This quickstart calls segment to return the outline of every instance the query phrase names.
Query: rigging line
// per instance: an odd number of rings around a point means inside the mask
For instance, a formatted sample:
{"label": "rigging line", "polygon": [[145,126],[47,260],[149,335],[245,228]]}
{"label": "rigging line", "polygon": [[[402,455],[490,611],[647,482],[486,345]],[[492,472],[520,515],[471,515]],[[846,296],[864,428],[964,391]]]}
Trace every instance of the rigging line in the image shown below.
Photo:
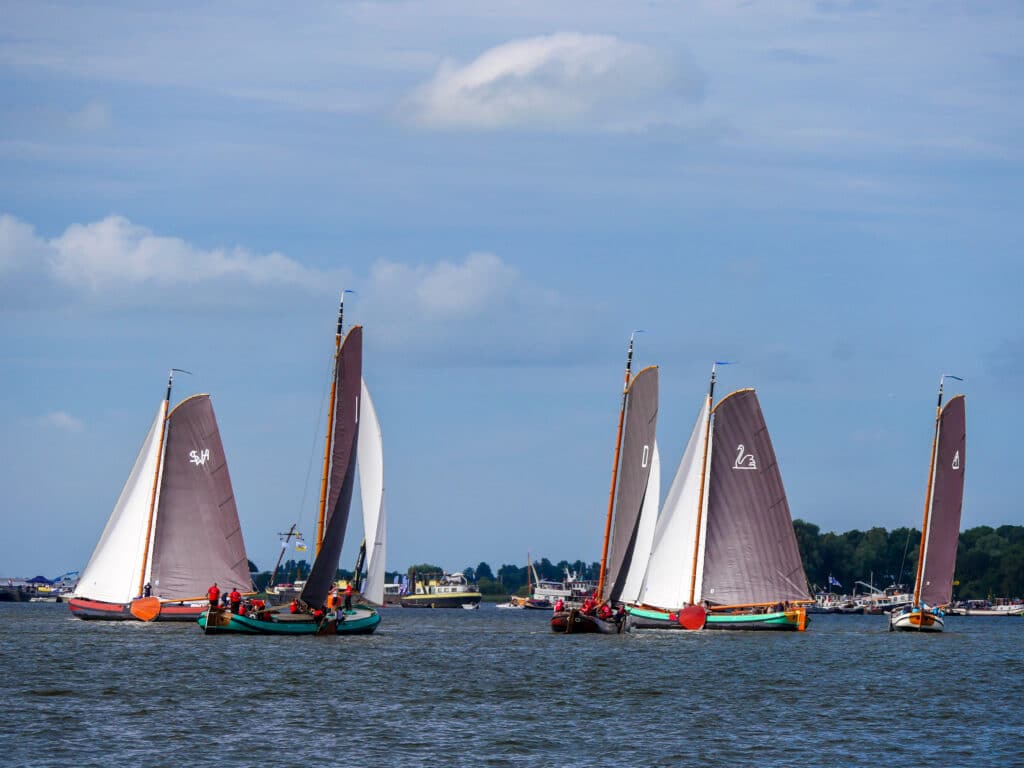
{"label": "rigging line", "polygon": [[320,438],[319,434],[324,416],[325,410],[324,406],[328,395],[330,381],[333,375],[333,367],[335,363],[335,357],[332,353],[328,362],[320,407],[312,441],[310,455],[307,465],[307,471],[303,487],[303,491],[297,517],[297,524],[302,522],[302,516],[308,493],[308,486],[313,464],[316,457],[317,446]]}

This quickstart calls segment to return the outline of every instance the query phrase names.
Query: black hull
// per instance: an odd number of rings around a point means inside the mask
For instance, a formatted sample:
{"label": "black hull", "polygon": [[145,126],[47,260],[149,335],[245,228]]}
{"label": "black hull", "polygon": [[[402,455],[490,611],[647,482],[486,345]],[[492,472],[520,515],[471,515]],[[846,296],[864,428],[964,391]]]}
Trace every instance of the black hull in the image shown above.
{"label": "black hull", "polygon": [[620,634],[623,630],[623,622],[607,621],[590,614],[585,614],[575,608],[568,611],[555,612],[551,620],[551,628],[554,633],[565,634],[580,634],[584,633],[605,634]]}

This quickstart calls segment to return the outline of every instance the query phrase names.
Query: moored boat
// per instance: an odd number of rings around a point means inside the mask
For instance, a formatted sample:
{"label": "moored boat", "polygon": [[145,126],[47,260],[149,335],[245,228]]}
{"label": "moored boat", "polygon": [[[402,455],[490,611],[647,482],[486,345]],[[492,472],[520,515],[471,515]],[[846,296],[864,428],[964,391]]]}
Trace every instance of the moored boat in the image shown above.
{"label": "moored boat", "polygon": [[963,379],[946,374],[940,378],[920,545],[912,604],[890,614],[889,631],[941,632],[944,628],[944,607],[951,602],[963,496],[966,455],[966,431],[965,396],[956,394],[943,406],[944,378]]}
{"label": "moored boat", "polygon": [[427,577],[413,576],[413,592],[401,596],[400,601],[403,608],[459,608],[466,604],[475,605],[479,603],[482,597],[475,584],[470,583],[463,573],[448,573]]}
{"label": "moored boat", "polygon": [[169,376],[167,390],[134,465],[87,565],[83,568],[73,593],[67,601],[72,614],[81,619],[122,620],[194,621],[207,605],[204,596],[210,583],[216,581],[226,590],[253,591],[248,563],[224,451],[210,399],[206,393],[189,397],[169,411],[174,369]]}

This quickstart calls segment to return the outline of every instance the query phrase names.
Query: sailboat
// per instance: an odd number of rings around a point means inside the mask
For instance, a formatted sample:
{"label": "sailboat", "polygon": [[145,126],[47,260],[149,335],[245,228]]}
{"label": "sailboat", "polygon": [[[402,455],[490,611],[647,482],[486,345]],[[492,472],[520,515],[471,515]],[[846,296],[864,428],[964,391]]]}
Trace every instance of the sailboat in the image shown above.
{"label": "sailboat", "polygon": [[[379,493],[379,500],[371,515],[378,521],[367,533],[370,569],[383,568],[383,475],[380,430],[372,404],[367,405],[365,384],[362,380],[362,326],[354,325],[342,339],[344,297],[342,293],[335,337],[335,360],[330,394],[316,543],[316,555],[305,584],[293,606],[281,606],[244,615],[211,608],[198,618],[205,633],[320,635],[373,633],[381,619],[375,609],[362,602],[344,610],[339,606],[326,610],[328,598],[334,585],[347,526],[361,440],[369,433],[376,434],[376,442],[367,438],[367,454],[364,458],[370,465],[363,479],[364,508],[367,492]],[[383,602],[383,581],[381,577],[379,601]]]}
{"label": "sailboat", "polygon": [[712,368],[710,386],[662,509],[658,518],[642,584],[636,596],[628,595],[628,627],[646,629],[740,629],[805,630],[807,621],[804,603],[811,601],[777,461],[755,390],[737,389],[713,406],[717,362]]}
{"label": "sailboat", "polygon": [[68,604],[72,614],[82,619],[194,621],[206,607],[206,588],[216,580],[223,590],[253,591],[248,562],[223,447],[209,394],[191,396],[169,410],[175,368],[169,374],[166,392],[126,482]]}
{"label": "sailboat", "polygon": [[559,633],[620,633],[623,627],[623,615],[601,611],[620,602],[632,563],[645,497],[649,490],[651,471],[656,448],[655,438],[658,404],[658,370],[656,366],[647,367],[631,378],[635,333],[630,340],[627,356],[624,385],[619,417],[598,585],[592,598],[581,607],[555,611],[551,619],[551,631]]}
{"label": "sailboat", "polygon": [[890,613],[890,631],[942,632],[944,628],[944,612],[940,609],[951,601],[963,497],[966,454],[966,432],[965,399],[963,395],[955,395],[943,406],[943,384],[946,377],[963,380],[945,373],[940,380],[922,528],[921,542],[912,603],[904,609]]}

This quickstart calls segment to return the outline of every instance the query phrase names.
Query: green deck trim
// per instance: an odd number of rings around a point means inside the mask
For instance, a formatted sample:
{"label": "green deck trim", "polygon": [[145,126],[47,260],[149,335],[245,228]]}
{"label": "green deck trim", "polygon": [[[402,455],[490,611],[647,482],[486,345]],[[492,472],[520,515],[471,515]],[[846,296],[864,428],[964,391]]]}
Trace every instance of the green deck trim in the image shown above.
{"label": "green deck trim", "polygon": [[[240,615],[232,615],[229,624],[223,627],[216,627],[211,630],[211,634],[315,635],[318,630],[318,623],[314,621],[268,621],[253,619]],[[336,634],[341,635],[363,633],[376,627],[381,621],[380,614],[373,610],[369,615],[358,619],[348,619],[338,624]],[[197,620],[200,627],[206,631],[206,614],[204,613]],[[343,611],[348,616],[354,615],[357,611]]]}
{"label": "green deck trim", "polygon": [[[788,625],[796,626],[796,622],[787,618],[785,612],[774,612],[758,614],[731,614],[708,612],[706,620],[707,624],[728,624],[761,623]],[[668,622],[672,621],[668,612],[638,607],[630,607],[627,612],[636,617]]]}

